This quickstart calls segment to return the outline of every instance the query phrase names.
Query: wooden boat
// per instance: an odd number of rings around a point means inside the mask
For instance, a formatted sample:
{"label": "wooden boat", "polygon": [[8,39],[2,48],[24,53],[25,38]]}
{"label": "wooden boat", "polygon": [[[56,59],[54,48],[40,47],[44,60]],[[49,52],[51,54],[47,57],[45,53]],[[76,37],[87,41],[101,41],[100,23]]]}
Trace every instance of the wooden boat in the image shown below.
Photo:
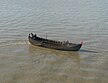
{"label": "wooden boat", "polygon": [[28,38],[30,43],[35,46],[39,46],[43,47],[48,48],[59,50],[70,51],[79,51],[82,46],[82,41],[80,44],[70,43],[67,41],[65,42],[64,40],[64,42],[52,40],[45,38],[38,37],[35,33],[35,35],[31,33],[32,34],[29,34]]}

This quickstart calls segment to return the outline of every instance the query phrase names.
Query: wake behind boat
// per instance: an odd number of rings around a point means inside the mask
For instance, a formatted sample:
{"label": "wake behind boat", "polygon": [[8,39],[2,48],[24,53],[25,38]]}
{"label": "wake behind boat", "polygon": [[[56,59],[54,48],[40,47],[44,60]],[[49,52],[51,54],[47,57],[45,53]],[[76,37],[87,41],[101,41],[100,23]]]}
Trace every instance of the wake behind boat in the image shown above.
{"label": "wake behind boat", "polygon": [[82,46],[82,41],[81,43],[81,44],[79,44],[71,43],[67,41],[61,42],[63,41],[58,41],[47,39],[47,37],[45,38],[38,37],[36,34],[30,33],[32,34],[29,34],[28,38],[30,43],[35,46],[39,46],[43,47],[48,48],[59,50],[70,51],[79,51]]}

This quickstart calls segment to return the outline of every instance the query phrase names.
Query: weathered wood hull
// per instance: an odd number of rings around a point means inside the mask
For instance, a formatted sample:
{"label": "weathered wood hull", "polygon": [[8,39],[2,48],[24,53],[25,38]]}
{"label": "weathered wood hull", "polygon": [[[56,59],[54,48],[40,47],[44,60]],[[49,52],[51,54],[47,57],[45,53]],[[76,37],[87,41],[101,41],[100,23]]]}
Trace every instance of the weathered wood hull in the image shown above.
{"label": "weathered wood hull", "polygon": [[59,50],[70,51],[79,51],[82,46],[82,44],[74,44],[70,46],[58,44],[53,44],[45,43],[42,41],[35,40],[31,38],[28,38],[30,43],[35,46],[38,46],[48,48]]}

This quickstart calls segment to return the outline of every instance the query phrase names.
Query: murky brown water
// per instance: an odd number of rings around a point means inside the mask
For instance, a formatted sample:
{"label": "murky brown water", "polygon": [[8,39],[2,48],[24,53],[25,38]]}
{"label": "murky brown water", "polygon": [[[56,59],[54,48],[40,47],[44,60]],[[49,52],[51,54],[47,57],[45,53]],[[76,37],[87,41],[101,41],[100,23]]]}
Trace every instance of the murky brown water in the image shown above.
{"label": "murky brown water", "polygon": [[[63,1],[57,0],[29,0],[1,0],[0,3],[0,83],[108,83],[108,28],[108,1],[106,0],[101,0],[103,1],[97,0],[61,0]],[[42,37],[45,37],[46,32],[48,36],[48,38],[62,41],[65,40],[69,40],[70,42],[74,42],[79,43],[81,39],[85,42],[83,46],[79,52],[75,52],[61,51],[50,49],[38,47],[33,46],[28,42],[27,37],[30,32],[33,32]]]}

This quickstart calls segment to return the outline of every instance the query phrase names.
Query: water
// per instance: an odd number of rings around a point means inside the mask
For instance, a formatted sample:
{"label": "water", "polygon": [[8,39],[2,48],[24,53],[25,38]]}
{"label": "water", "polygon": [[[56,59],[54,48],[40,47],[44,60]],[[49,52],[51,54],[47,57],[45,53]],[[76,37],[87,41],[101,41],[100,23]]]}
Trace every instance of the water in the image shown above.
{"label": "water", "polygon": [[[108,61],[108,27],[108,1],[106,0],[1,0],[0,3],[0,83],[107,83],[108,81],[108,65],[107,67]],[[65,40],[69,40],[70,42],[74,42],[79,43],[81,39],[85,42],[83,46],[79,52],[67,52],[37,47],[32,46],[29,42],[28,43],[27,37],[30,32],[33,32],[42,37],[45,37],[46,32],[48,36],[48,38],[62,41]]]}

